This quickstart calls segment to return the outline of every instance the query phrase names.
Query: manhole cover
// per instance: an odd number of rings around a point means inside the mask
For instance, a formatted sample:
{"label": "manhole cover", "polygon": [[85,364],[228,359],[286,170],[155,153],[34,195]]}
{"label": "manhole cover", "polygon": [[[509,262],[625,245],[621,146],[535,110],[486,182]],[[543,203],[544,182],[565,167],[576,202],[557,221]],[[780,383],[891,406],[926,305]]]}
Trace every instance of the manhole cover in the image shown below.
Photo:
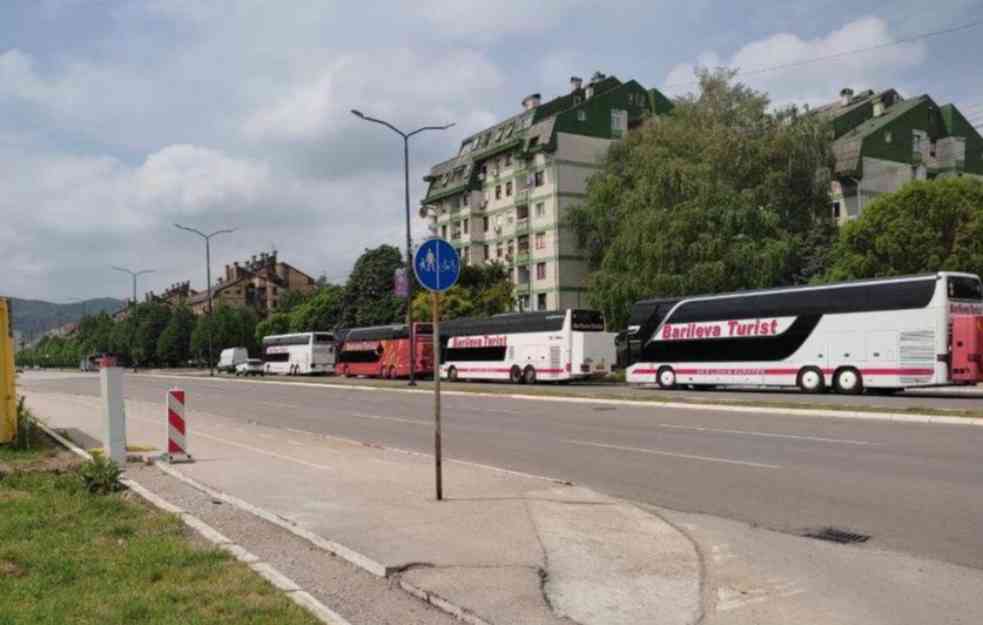
{"label": "manhole cover", "polygon": [[854,544],[865,543],[870,539],[870,535],[865,535],[831,527],[821,529],[807,532],[803,536],[843,544]]}

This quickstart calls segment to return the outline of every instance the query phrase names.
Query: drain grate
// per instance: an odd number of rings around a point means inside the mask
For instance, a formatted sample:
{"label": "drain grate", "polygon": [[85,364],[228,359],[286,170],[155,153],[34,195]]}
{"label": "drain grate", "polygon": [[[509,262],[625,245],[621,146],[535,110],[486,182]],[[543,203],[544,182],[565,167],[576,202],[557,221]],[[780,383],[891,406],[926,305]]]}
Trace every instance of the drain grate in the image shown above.
{"label": "drain grate", "polygon": [[842,544],[858,544],[867,542],[870,538],[870,535],[861,534],[831,527],[827,527],[819,530],[807,531],[803,536]]}

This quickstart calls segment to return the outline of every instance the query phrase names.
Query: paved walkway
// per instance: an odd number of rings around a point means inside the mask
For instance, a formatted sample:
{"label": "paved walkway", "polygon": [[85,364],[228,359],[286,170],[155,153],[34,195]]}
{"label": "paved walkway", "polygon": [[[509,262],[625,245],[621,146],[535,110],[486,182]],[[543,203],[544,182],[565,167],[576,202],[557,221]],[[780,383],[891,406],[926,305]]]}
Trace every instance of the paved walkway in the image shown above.
{"label": "paved walkway", "polygon": [[[189,446],[197,462],[177,467],[183,475],[280,516],[321,537],[353,551],[350,558],[367,569],[398,578],[403,587],[444,607],[494,624],[682,624],[696,622],[702,614],[699,557],[688,539],[658,516],[594,492],[549,480],[453,461],[445,464],[445,502],[434,501],[432,457],[365,446],[359,443],[257,425],[231,415],[208,414],[194,410],[194,397],[189,397]],[[99,439],[101,415],[97,398],[27,391],[28,406],[53,427]],[[162,384],[160,404],[127,401],[129,444],[163,447],[166,434]]]}

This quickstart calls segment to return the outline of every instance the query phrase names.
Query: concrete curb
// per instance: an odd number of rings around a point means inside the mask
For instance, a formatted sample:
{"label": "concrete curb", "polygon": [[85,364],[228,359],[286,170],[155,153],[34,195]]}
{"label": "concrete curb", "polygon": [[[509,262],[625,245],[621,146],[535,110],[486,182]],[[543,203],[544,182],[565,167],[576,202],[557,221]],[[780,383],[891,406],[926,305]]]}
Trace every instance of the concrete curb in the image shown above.
{"label": "concrete curb", "polygon": [[[193,529],[215,546],[229,553],[238,560],[246,564],[255,572],[284,593],[294,603],[307,611],[325,625],[352,625],[349,621],[326,606],[317,599],[271,565],[237,544],[197,517],[170,503],[132,479],[121,476],[120,483],[162,511],[178,515],[184,524]],[[91,460],[93,456],[41,422],[36,422],[37,426],[63,446],[84,459]]]}
{"label": "concrete curb", "polygon": [[[983,426],[983,418],[873,411],[792,408],[765,406],[716,404],[628,400],[604,398],[535,395],[442,390],[442,395],[513,399],[517,400],[657,408],[685,409],[689,410],[768,414],[791,416],[878,420],[907,423]],[[403,393],[432,394],[430,389],[405,389],[376,386],[286,381],[270,381],[262,383],[313,388]],[[189,375],[144,374],[144,376],[168,379],[191,379],[232,383],[248,383],[251,381],[231,378],[213,378]]]}

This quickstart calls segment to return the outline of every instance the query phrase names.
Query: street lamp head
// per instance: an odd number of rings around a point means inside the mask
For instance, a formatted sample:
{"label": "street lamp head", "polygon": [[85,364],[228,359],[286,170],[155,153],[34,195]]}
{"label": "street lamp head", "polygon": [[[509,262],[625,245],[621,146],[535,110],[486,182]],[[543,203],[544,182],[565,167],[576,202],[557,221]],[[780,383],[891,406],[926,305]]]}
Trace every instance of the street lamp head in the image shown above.
{"label": "street lamp head", "polygon": [[351,112],[354,115],[362,119],[365,119],[365,115],[360,111],[356,109],[352,109]]}

